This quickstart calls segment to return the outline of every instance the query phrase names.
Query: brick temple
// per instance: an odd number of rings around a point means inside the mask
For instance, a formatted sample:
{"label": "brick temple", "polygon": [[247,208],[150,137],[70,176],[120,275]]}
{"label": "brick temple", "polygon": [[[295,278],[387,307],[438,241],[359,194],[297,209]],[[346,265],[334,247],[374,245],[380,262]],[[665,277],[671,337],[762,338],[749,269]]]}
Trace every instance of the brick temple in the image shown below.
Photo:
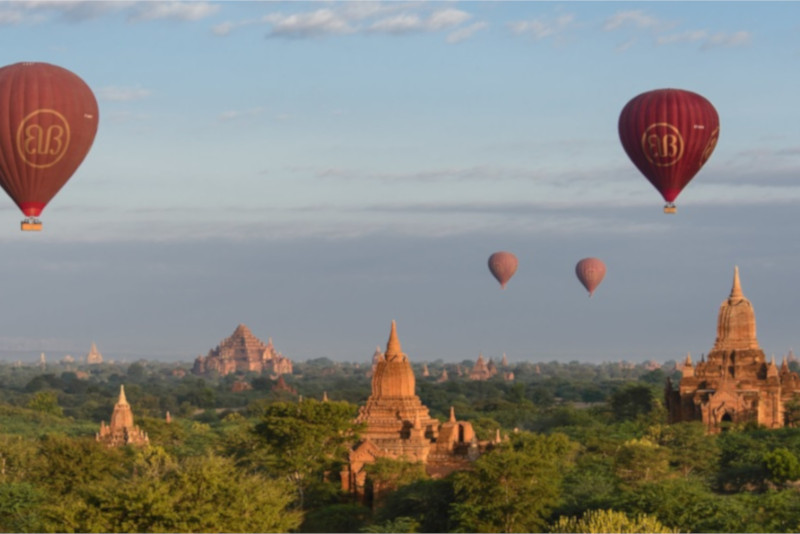
{"label": "brick temple", "polygon": [[387,458],[423,463],[429,476],[442,477],[456,470],[469,469],[470,463],[495,442],[478,442],[470,422],[457,421],[452,407],[448,422],[442,422],[432,417],[415,392],[415,377],[407,355],[402,352],[395,324],[393,320],[386,349],[376,361],[372,378],[372,392],[365,404],[359,408],[357,422],[366,424],[361,439],[351,450],[347,467],[341,474],[343,489],[364,498],[368,486],[367,473],[364,467],[380,458]]}
{"label": "brick temple", "polygon": [[124,386],[121,385],[118,401],[115,406],[111,417],[110,424],[106,426],[105,421],[101,422],[101,426],[99,431],[96,435],[96,441],[101,442],[110,447],[129,445],[143,446],[149,443],[149,439],[146,433],[141,430],[138,426],[134,425],[133,413],[125,395]]}
{"label": "brick temple", "polygon": [[292,362],[276,350],[270,337],[266,344],[254,335],[246,325],[240,323],[231,335],[225,339],[205,356],[198,356],[194,363],[193,370],[195,374],[205,374],[215,372],[222,376],[237,372],[254,372],[258,373],[267,372],[277,375],[284,374],[291,374],[293,369]]}
{"label": "brick temple", "polygon": [[734,271],[733,285],[729,297],[721,304],[718,317],[717,336],[711,352],[695,365],[688,354],[683,365],[681,380],[676,390],[668,379],[665,395],[669,422],[703,421],[709,433],[716,433],[724,428],[725,423],[739,423],[754,422],[768,428],[779,428],[786,425],[785,404],[800,394],[800,376],[790,370],[785,357],[779,368],[773,358],[769,363],[757,340],[755,314],[752,304],[742,293],[738,267]]}

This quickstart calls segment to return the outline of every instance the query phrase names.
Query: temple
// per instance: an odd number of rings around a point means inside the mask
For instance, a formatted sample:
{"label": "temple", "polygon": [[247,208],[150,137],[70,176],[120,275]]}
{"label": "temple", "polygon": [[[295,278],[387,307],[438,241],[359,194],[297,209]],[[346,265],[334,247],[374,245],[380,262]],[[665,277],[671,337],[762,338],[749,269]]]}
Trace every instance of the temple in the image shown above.
{"label": "temple", "polygon": [[721,304],[718,317],[717,335],[713,348],[706,358],[695,364],[688,354],[682,367],[682,377],[676,390],[668,379],[665,393],[669,422],[702,421],[709,433],[716,433],[723,429],[726,423],[740,423],[753,422],[768,428],[778,428],[786,425],[785,404],[800,392],[800,376],[790,370],[785,357],[779,369],[773,358],[769,363],[757,340],[755,316],[752,305],[742,292],[738,268],[736,266],[730,296]]}
{"label": "temple", "polygon": [[149,437],[139,427],[134,425],[132,410],[126,398],[124,390],[124,386],[121,385],[119,398],[117,403],[114,408],[111,418],[110,424],[106,426],[105,421],[101,422],[100,430],[96,435],[96,441],[101,442],[110,447],[129,445],[143,446],[149,443]]}
{"label": "temple", "polygon": [[267,372],[278,375],[283,374],[291,374],[293,369],[291,361],[275,350],[271,337],[266,345],[251,333],[248,327],[243,324],[239,324],[231,336],[225,339],[205,356],[198,356],[194,363],[193,370],[195,374],[205,374],[215,372],[222,376],[237,372],[254,372],[258,373]]}
{"label": "temple", "polygon": [[103,359],[102,355],[98,350],[94,342],[93,344],[92,342],[90,350],[86,357],[86,363],[94,365],[103,363]]}
{"label": "temple", "polygon": [[387,458],[423,463],[429,476],[442,477],[456,470],[466,469],[492,442],[479,442],[470,423],[457,421],[452,407],[449,420],[443,423],[432,417],[415,392],[415,378],[407,355],[402,352],[396,329],[396,324],[393,320],[386,349],[376,363],[372,379],[372,392],[365,405],[359,408],[357,422],[366,425],[360,440],[350,451],[348,464],[341,474],[343,489],[364,499],[368,485],[367,473],[364,467],[380,458]]}

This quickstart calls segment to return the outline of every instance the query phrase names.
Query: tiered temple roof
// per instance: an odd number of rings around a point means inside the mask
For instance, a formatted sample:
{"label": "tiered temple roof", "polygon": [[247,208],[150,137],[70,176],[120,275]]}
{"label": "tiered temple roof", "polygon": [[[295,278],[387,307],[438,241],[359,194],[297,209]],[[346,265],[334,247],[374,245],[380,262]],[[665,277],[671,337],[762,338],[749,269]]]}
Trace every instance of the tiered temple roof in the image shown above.
{"label": "tiered temple roof", "polygon": [[205,356],[199,356],[194,363],[193,372],[197,374],[205,374],[211,372],[216,372],[222,376],[236,372],[269,372],[273,374],[292,374],[292,362],[274,349],[271,337],[266,345],[252,333],[245,324],[239,324],[231,336],[226,338]]}

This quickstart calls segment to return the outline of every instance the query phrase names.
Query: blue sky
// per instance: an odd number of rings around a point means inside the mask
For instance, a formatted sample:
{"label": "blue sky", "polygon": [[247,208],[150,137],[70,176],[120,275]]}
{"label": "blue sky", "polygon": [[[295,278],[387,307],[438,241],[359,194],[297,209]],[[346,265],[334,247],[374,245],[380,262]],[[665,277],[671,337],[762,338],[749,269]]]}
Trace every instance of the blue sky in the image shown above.
{"label": "blue sky", "polygon": [[[43,212],[44,231],[36,236],[18,231],[19,212],[10,199],[0,203],[4,309],[0,313],[0,355],[7,359],[86,353],[92,340],[110,358],[190,359],[210,349],[242,322],[289,357],[368,361],[376,344],[384,344],[390,321],[396,318],[402,343],[412,359],[457,361],[507,354],[510,360],[666,360],[709,351],[714,340],[717,308],[729,291],[734,264],[740,266],[744,290],[755,306],[762,348],[779,356],[799,345],[796,279],[799,256],[795,205],[800,199],[800,110],[800,3],[786,2],[70,2],[0,2],[0,64],[45,60],[81,75],[98,97],[101,121],[93,148],[78,172]],[[620,110],[637,93],[663,87],[685,88],[707,97],[720,113],[721,137],[712,158],[679,197],[676,217],[661,214],[661,197],[627,159],[615,131]],[[606,280],[590,300],[574,277],[574,263],[586,256],[599,256],[609,265]],[[503,292],[485,268],[488,254],[505,249],[518,254],[521,268]]]}

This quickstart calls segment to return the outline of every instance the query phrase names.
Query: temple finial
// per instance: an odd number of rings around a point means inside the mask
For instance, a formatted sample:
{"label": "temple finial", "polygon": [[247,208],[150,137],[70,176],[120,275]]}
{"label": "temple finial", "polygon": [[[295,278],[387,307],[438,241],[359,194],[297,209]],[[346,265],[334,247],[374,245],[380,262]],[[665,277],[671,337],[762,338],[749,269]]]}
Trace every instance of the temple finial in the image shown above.
{"label": "temple finial", "polygon": [[685,365],[690,366],[692,365],[692,361],[691,356],[689,352],[687,352],[687,355],[685,361]]}
{"label": "temple finial", "polygon": [[741,288],[738,266],[735,266],[733,283],[729,299],[733,300],[740,299],[744,298]]}
{"label": "temple finial", "polygon": [[456,422],[455,411],[454,413],[454,408],[452,405],[450,408],[450,415],[449,422],[454,423],[452,422]]}
{"label": "temple finial", "polygon": [[385,355],[386,361],[392,360],[396,358],[400,358],[402,354],[401,346],[397,335],[396,326],[396,321],[392,319],[390,334]]}
{"label": "temple finial", "polygon": [[120,393],[118,401],[118,404],[128,404],[128,402],[126,398],[124,389],[124,385],[120,385]]}

